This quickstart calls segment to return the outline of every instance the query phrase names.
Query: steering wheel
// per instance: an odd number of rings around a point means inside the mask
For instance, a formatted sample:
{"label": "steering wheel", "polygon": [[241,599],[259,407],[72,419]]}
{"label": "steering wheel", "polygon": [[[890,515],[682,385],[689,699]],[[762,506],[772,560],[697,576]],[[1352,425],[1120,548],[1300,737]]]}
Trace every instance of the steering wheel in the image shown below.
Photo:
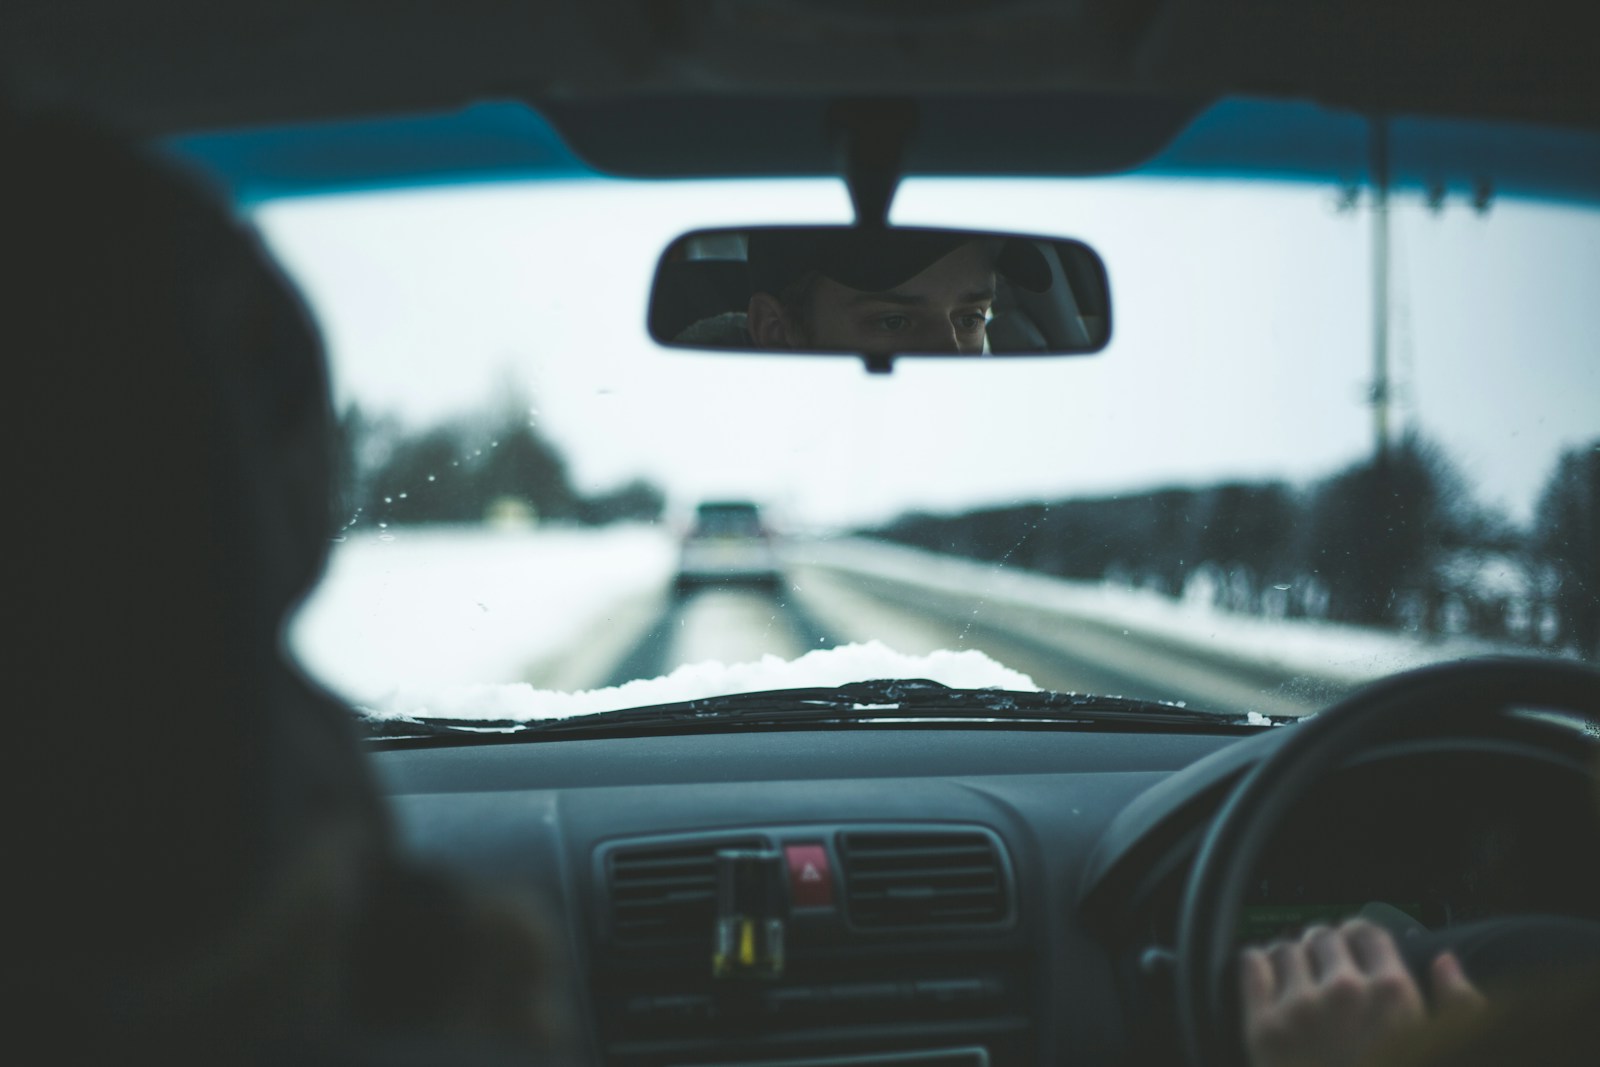
{"label": "steering wheel", "polygon": [[[1453,662],[1401,674],[1374,684],[1294,727],[1290,739],[1243,777],[1216,815],[1193,863],[1180,907],[1175,985],[1180,1032],[1191,1067],[1212,1067],[1242,1061],[1238,1001],[1234,993],[1235,932],[1246,891],[1262,849],[1291,808],[1326,775],[1372,749],[1403,738],[1462,736],[1514,707],[1576,713],[1600,725],[1600,672],[1572,662],[1518,657],[1497,657]],[[1576,944],[1582,953],[1595,953],[1600,945],[1600,924],[1574,919],[1549,918],[1531,935],[1542,944]],[[1514,919],[1498,921],[1495,930],[1476,930],[1476,937],[1519,938],[1529,930]]]}

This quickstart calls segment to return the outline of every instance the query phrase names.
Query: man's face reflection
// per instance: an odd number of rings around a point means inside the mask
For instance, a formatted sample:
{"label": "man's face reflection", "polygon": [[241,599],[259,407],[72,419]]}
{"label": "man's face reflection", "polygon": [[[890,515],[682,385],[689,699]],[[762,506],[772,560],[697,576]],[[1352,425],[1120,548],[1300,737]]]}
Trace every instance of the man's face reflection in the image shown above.
{"label": "man's face reflection", "polygon": [[994,298],[995,274],[992,255],[982,242],[973,241],[960,245],[911,278],[887,291],[869,292],[850,288],[822,275],[812,275],[796,298],[786,303],[770,293],[756,293],[749,303],[750,334],[759,346],[858,352],[926,352],[972,354],[982,353],[989,310]]}

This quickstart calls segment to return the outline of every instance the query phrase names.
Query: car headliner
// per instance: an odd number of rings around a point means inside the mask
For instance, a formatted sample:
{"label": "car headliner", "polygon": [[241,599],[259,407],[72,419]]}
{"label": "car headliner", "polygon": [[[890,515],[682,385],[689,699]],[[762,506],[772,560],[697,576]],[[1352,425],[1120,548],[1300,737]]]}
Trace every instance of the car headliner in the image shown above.
{"label": "car headliner", "polygon": [[[796,0],[568,0],[544,3],[275,0],[272,5],[218,5],[201,0],[143,2],[14,0],[0,8],[0,66],[9,92],[24,99],[84,107],[141,137],[178,137],[244,197],[488,177],[571,176],[576,156],[604,173],[663,176],[832,173],[836,154],[821,115],[838,98],[905,97],[923,101],[921,132],[905,162],[912,173],[1106,174],[1144,163],[1148,172],[1357,180],[1366,170],[1365,112],[1395,115],[1395,178],[1403,184],[1490,185],[1497,191],[1600,200],[1600,76],[1574,0],[1481,0],[1396,4],[1386,0],[989,0],[985,2]],[[196,144],[196,132],[248,129],[253,140]],[[1206,110],[1212,100],[1241,95],[1262,100]]]}
{"label": "car headliner", "polygon": [[30,90],[68,95],[146,136],[205,128],[411,112],[493,98],[589,99],[670,94],[842,96],[982,92],[1099,92],[1199,99],[1242,94],[1310,99],[1339,107],[1600,126],[1600,69],[1592,60],[1592,36],[1577,30],[1590,6],[1574,0],[1413,0],[888,0],[427,0],[399,5],[386,0],[274,0],[269,4],[216,4],[206,0],[78,0],[10,0],[0,8],[0,67]]}

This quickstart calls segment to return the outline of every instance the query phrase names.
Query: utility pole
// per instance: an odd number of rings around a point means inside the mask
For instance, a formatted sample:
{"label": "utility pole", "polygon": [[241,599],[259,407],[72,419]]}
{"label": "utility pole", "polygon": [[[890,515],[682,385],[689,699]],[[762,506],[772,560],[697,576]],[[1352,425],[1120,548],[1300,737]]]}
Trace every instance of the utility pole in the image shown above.
{"label": "utility pole", "polygon": [[1390,408],[1391,388],[1389,368],[1389,235],[1388,196],[1390,181],[1389,132],[1387,116],[1375,115],[1369,119],[1369,160],[1373,193],[1372,269],[1373,287],[1373,375],[1369,395],[1374,421],[1375,460],[1381,463],[1388,457],[1390,446]]}

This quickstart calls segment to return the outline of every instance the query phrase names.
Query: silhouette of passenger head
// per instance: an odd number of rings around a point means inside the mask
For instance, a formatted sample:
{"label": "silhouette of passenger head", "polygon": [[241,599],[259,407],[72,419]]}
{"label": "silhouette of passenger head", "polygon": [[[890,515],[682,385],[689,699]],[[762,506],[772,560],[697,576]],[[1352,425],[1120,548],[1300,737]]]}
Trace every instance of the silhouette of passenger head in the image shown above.
{"label": "silhouette of passenger head", "polygon": [[[384,817],[338,705],[297,674],[280,651],[283,620],[324,566],[328,526],[331,418],[319,341],[298,298],[245,227],[195,182],[81,121],[0,113],[9,162],[0,170],[0,213],[5,217],[5,347],[17,376],[7,388],[19,447],[13,454],[12,534],[19,536],[15,808],[23,847],[9,858],[28,903],[21,953],[24,987],[54,1010],[106,1019],[161,1016],[163,1003],[197,1004],[208,995],[258,998],[253,1010],[303,1017],[307,1004],[261,1004],[263,991],[228,969],[260,970],[252,957],[281,952],[293,925],[313,920],[293,896],[320,901],[316,920],[332,932],[353,907],[387,848]],[[333,999],[338,978],[319,963],[294,983],[299,997]]]}

